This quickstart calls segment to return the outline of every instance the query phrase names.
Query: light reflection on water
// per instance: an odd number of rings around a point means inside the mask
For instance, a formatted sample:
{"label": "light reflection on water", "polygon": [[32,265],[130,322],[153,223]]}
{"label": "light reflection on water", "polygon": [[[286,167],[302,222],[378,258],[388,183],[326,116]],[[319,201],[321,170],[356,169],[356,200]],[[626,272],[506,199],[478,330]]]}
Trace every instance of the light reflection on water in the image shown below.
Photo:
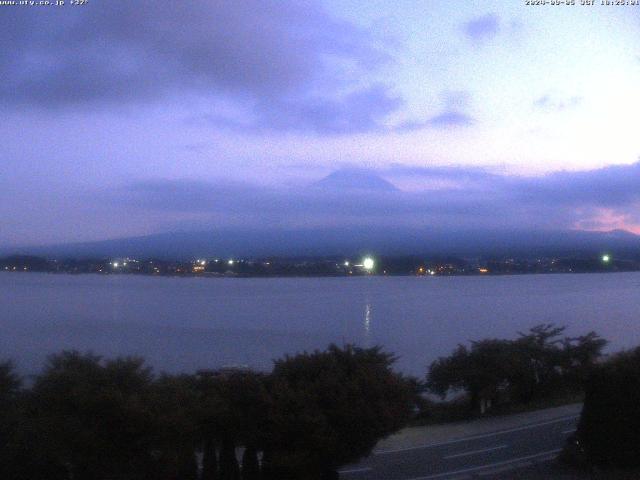
{"label": "light reflection on water", "polygon": [[365,347],[371,347],[371,323],[372,309],[371,304],[368,300],[365,304],[364,327],[364,343],[363,341]]}

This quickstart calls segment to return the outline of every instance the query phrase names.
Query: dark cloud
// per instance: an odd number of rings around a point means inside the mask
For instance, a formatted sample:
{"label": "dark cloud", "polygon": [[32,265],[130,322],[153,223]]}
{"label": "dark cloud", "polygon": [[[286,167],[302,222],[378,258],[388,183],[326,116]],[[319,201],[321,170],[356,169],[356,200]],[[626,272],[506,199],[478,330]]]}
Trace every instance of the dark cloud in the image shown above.
{"label": "dark cloud", "polygon": [[474,124],[475,120],[470,116],[464,113],[456,111],[445,111],[426,120],[422,121],[404,121],[394,128],[398,131],[406,132],[424,129],[425,128],[453,128],[470,126]]}
{"label": "dark cloud", "polygon": [[472,94],[468,91],[456,91],[446,90],[440,93],[440,99],[443,105],[441,112],[423,120],[411,120],[403,122],[394,128],[398,131],[412,131],[427,128],[452,128],[469,126],[475,123],[475,119],[466,112],[472,102]]}
{"label": "dark cloud", "polygon": [[473,124],[473,119],[469,116],[463,113],[458,112],[454,111],[447,111],[435,116],[428,121],[432,126],[439,127],[446,127],[467,126]]}
{"label": "dark cloud", "polygon": [[538,177],[501,176],[479,168],[449,167],[413,167],[394,165],[385,170],[371,171],[367,174],[395,178],[410,175],[428,179],[448,181],[447,187],[416,192],[352,189],[340,187],[319,189],[309,188],[276,189],[239,184],[216,184],[188,181],[169,181],[137,183],[119,191],[110,196],[121,206],[171,212],[210,214],[212,223],[220,224],[231,219],[241,219],[251,226],[280,225],[319,225],[324,223],[348,225],[357,224],[388,225],[411,224],[416,226],[437,225],[442,228],[480,227],[485,228],[565,228],[602,224],[602,213],[632,222],[638,222],[637,208],[640,203],[640,162],[632,165],[609,167],[589,171],[556,173]]}
{"label": "dark cloud", "polygon": [[441,166],[433,166],[429,167],[406,165],[395,163],[383,171],[391,176],[399,176],[420,177],[437,180],[440,179],[458,181],[465,181],[470,180],[481,184],[502,182],[505,177],[491,172],[485,168],[481,167]]}
{"label": "dark cloud", "polygon": [[476,42],[481,42],[494,37],[500,32],[500,16],[490,13],[470,20],[463,25],[464,32],[469,39]]}
{"label": "dark cloud", "polygon": [[272,131],[311,132],[330,135],[358,133],[370,131],[382,131],[387,129],[384,124],[386,116],[400,107],[403,103],[402,99],[390,92],[389,87],[378,84],[367,88],[357,90],[336,98],[313,95],[295,98],[275,98],[259,102],[253,118],[241,121],[217,115],[205,115],[199,118],[213,125],[239,131],[256,133]]}
{"label": "dark cloud", "polygon": [[[23,105],[52,108],[84,105],[97,102],[109,104],[153,99],[190,92],[206,98],[228,101],[255,115],[246,122],[257,127],[320,132],[365,131],[380,128],[382,118],[401,104],[400,100],[381,85],[360,86],[361,75],[390,59],[378,41],[367,31],[333,17],[314,2],[285,0],[197,0],[159,4],[151,0],[111,0],[107,2],[94,2],[83,8],[33,9],[11,9],[0,18],[0,39],[3,45],[13,45],[0,60],[0,76],[4,79],[0,101],[12,106]],[[211,117],[234,126],[232,122],[213,110]],[[335,91],[351,91],[347,95],[335,96]]]}
{"label": "dark cloud", "polygon": [[545,206],[563,208],[625,208],[640,202],[640,161],[629,165],[615,165],[592,170],[555,172],[540,176],[530,177],[498,174],[481,167],[461,167],[453,166],[419,167],[394,164],[385,171],[388,175],[418,177],[437,180],[448,180],[472,189],[486,191],[490,197],[506,198],[513,202],[513,207]]}
{"label": "dark cloud", "polygon": [[247,226],[285,225],[358,224],[366,223],[377,224],[418,223],[427,214],[469,221],[492,214],[493,206],[483,206],[479,198],[469,195],[462,201],[455,201],[456,192],[444,192],[438,195],[415,194],[394,190],[375,190],[340,188],[301,188],[279,189],[239,184],[215,184],[193,181],[172,181],[168,180],[138,183],[112,193],[108,199],[118,207],[187,214],[209,214],[212,224],[222,225],[226,223],[237,224],[240,218]]}
{"label": "dark cloud", "polygon": [[589,171],[567,172],[556,172],[542,177],[522,180],[517,184],[518,198],[524,201],[534,201],[538,203],[560,204],[565,205],[610,208],[622,208],[640,201],[640,161],[630,165],[617,165]]}

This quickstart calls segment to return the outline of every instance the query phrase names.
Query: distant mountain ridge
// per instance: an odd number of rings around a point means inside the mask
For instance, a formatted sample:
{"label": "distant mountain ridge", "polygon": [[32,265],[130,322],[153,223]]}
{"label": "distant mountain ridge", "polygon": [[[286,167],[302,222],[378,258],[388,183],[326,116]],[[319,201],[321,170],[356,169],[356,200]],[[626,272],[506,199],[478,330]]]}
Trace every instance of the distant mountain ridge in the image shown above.
{"label": "distant mountain ridge", "polygon": [[557,256],[603,253],[640,257],[640,236],[625,231],[599,232],[573,230],[565,231],[435,231],[431,228],[368,227],[297,229],[232,229],[198,232],[174,232],[138,237],[60,245],[1,249],[0,254],[30,254],[54,257],[137,257],[144,258],[185,259],[197,257],[324,256],[370,253],[385,255],[455,255],[468,257],[487,256],[518,256],[522,257]]}
{"label": "distant mountain ridge", "polygon": [[333,172],[320,180],[312,184],[312,187],[328,190],[343,191],[347,190],[350,191],[358,190],[382,192],[400,191],[395,185],[369,170],[361,169],[342,169]]}

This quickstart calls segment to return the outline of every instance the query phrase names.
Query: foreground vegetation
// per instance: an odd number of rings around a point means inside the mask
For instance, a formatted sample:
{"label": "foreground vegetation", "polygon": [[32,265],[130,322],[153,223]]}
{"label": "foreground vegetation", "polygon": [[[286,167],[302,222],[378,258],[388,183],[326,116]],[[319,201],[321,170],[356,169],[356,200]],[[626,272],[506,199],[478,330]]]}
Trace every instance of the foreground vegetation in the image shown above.
{"label": "foreground vegetation", "polygon": [[619,353],[594,369],[586,384],[585,402],[576,434],[564,452],[564,460],[590,469],[594,467],[634,469],[637,479],[640,473],[637,469],[640,468],[640,347],[630,351]]}
{"label": "foreground vegetation", "polygon": [[[514,340],[492,339],[471,342],[470,348],[461,344],[447,357],[442,357],[432,363],[427,376],[426,386],[429,391],[444,398],[454,396],[454,399],[440,406],[440,410],[447,409],[453,414],[484,414],[495,409],[512,410],[532,405],[551,404],[558,399],[567,398],[574,399],[584,391],[584,384],[593,368],[602,356],[602,351],[607,342],[594,332],[576,337],[562,337],[566,327],[558,327],[552,324],[543,324],[534,327]],[[463,397],[455,396],[462,392]]]}
{"label": "foreground vegetation", "polygon": [[0,365],[0,478],[22,480],[89,480],[124,479],[187,480],[320,479],[337,478],[336,469],[369,453],[378,440],[401,428],[409,418],[414,401],[414,385],[390,369],[395,358],[377,348],[366,349],[330,346],[327,351],[296,355],[276,361],[272,373],[267,375],[248,371],[201,371],[193,375],[153,375],[142,359],[126,358],[107,360],[88,354],[65,352],[51,357],[29,388],[25,388],[9,362]]}
{"label": "foreground vegetation", "polygon": [[423,422],[435,419],[458,420],[495,411],[510,412],[536,407],[548,407],[567,399],[576,400],[584,398],[584,405],[576,434],[569,441],[561,457],[564,462],[583,468],[597,478],[639,478],[640,458],[640,347],[635,350],[619,353],[604,360],[602,352],[607,342],[593,332],[577,337],[562,336],[566,328],[544,323],[534,327],[514,340],[488,339],[472,342],[470,346],[460,345],[449,356],[440,358],[432,363],[427,374],[426,386],[429,391],[443,397],[455,397],[439,404],[424,401],[421,415]]}
{"label": "foreground vegetation", "polygon": [[[578,432],[563,457],[583,466],[640,467],[640,348],[602,361],[602,350],[607,343],[592,331],[580,337],[563,337],[564,328],[544,323],[513,340],[487,339],[461,346],[431,364],[424,385],[392,371],[394,357],[377,347],[368,349],[330,346],[326,351],[300,354],[276,360],[271,374],[235,369],[201,370],[194,374],[155,375],[141,358],[103,359],[88,353],[66,352],[49,357],[40,373],[26,385],[9,362],[0,363],[0,478],[11,480],[294,480],[322,480],[338,478],[337,469],[369,454],[378,441],[408,424],[419,404],[419,419],[464,419],[475,415],[549,406],[565,398],[586,397]],[[417,395],[421,388],[448,400],[437,403]]]}

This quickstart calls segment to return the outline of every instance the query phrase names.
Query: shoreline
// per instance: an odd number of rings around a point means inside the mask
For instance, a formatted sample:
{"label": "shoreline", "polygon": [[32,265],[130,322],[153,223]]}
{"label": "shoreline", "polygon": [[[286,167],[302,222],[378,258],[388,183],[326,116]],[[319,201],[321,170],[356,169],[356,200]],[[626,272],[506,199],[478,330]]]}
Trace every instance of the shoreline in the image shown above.
{"label": "shoreline", "polygon": [[188,278],[227,279],[231,278],[240,279],[270,279],[295,278],[299,279],[310,278],[396,278],[400,277],[429,278],[472,277],[476,278],[489,277],[504,277],[511,276],[515,277],[530,276],[559,275],[617,274],[630,273],[640,273],[640,270],[624,270],[561,272],[514,272],[502,273],[498,272],[422,275],[409,273],[369,274],[354,274],[350,275],[340,274],[331,275],[327,274],[322,275],[314,274],[293,274],[289,275],[275,274],[270,275],[244,274],[190,273],[179,273],[175,274],[169,273],[107,272],[79,272],[57,271],[42,271],[34,270],[24,271],[0,270],[0,274],[42,274],[78,276],[83,275],[106,276],[123,276],[169,278]]}

